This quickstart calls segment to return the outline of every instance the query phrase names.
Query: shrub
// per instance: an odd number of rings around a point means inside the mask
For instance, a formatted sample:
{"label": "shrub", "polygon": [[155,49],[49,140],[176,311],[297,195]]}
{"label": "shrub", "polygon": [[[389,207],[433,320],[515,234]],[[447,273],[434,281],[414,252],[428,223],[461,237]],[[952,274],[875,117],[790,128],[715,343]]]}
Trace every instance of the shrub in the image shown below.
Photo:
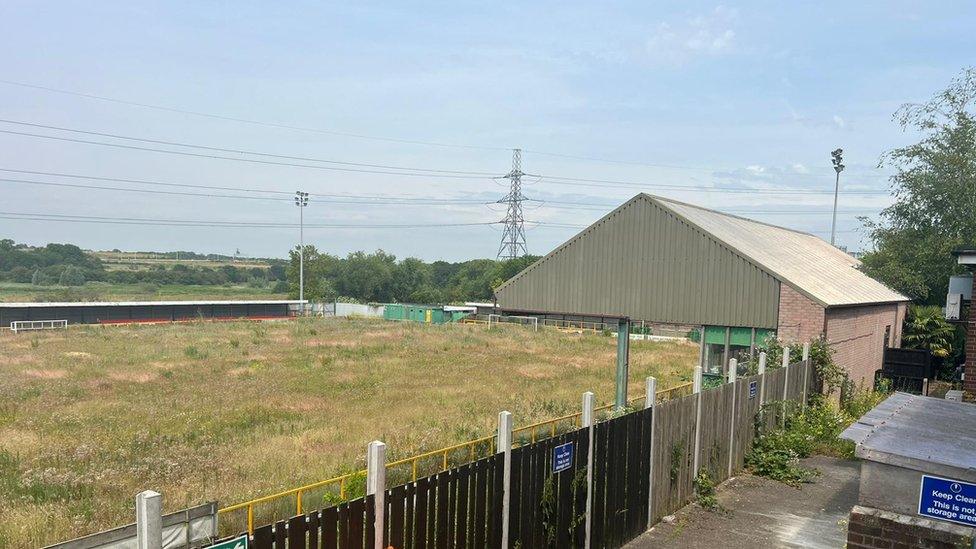
{"label": "shrub", "polygon": [[707,469],[701,468],[694,480],[694,486],[697,502],[703,509],[713,510],[719,508],[718,500],[716,495],[715,484]]}
{"label": "shrub", "polygon": [[780,481],[793,486],[810,481],[817,472],[799,466],[799,460],[815,453],[847,458],[854,458],[854,443],[838,438],[842,431],[889,395],[888,388],[882,385],[878,391],[854,391],[842,402],[839,411],[830,406],[822,396],[816,394],[804,410],[795,402],[773,402],[764,406],[757,421],[757,428],[763,425],[766,414],[773,412],[783,414],[783,427],[757,435],[746,458],[746,464],[754,474]]}

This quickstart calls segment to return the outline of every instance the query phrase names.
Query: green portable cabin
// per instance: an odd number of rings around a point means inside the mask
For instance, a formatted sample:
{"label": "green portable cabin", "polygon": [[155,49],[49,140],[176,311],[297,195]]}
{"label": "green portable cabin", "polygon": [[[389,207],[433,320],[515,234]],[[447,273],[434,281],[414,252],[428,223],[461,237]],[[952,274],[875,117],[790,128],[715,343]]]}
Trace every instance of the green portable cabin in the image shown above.
{"label": "green portable cabin", "polygon": [[406,320],[406,306],[402,304],[384,304],[384,320]]}
{"label": "green portable cabin", "polygon": [[385,304],[384,317],[387,320],[404,320],[422,323],[440,324],[454,321],[454,317],[451,313],[445,312],[443,306],[429,305],[405,304]]}

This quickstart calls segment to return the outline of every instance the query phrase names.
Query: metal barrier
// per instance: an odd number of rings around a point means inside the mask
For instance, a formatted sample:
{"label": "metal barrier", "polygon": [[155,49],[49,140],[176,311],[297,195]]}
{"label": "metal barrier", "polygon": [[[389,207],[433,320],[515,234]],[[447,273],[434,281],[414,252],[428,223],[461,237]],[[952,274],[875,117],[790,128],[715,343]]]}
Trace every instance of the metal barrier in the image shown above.
{"label": "metal barrier", "polygon": [[67,328],[68,322],[67,320],[39,320],[35,321],[12,321],[10,324],[10,330],[15,333],[21,331],[25,331]]}
{"label": "metal barrier", "polygon": [[[294,498],[296,516],[303,513],[302,496],[309,492],[317,489],[338,485],[340,499],[346,499],[348,485],[353,477],[365,478],[366,470],[361,470],[233,505],[218,510],[219,515],[226,515],[235,511],[246,510],[247,532],[254,533],[254,512],[256,506],[288,498]],[[448,470],[450,466],[449,459],[451,454],[462,452],[467,454],[464,463],[476,461],[479,457],[479,447],[487,448],[487,455],[494,454],[496,438],[492,435],[386,463],[386,470],[410,464],[410,481],[416,481],[419,477],[418,464],[424,460],[439,456],[439,472]],[[574,428],[579,428],[581,420],[581,411],[571,414],[513,429],[513,439],[520,434],[528,433],[528,441],[519,445],[532,443],[561,434],[558,428],[559,423],[566,422]],[[690,382],[656,392],[658,400],[669,400],[692,392],[693,383]],[[646,395],[641,395],[628,400],[628,407],[640,406]],[[594,409],[595,412],[604,412],[613,410],[613,404],[608,404]]]}

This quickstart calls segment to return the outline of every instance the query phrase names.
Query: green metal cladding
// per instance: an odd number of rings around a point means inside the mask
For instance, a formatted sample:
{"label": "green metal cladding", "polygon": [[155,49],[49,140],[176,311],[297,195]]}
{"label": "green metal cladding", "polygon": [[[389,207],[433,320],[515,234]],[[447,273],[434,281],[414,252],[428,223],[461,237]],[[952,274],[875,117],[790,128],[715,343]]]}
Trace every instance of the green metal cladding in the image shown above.
{"label": "green metal cladding", "polygon": [[633,319],[670,323],[767,328],[776,329],[780,281],[682,217],[646,195],[638,195],[498,288],[496,294],[499,307],[507,309],[628,316]]}

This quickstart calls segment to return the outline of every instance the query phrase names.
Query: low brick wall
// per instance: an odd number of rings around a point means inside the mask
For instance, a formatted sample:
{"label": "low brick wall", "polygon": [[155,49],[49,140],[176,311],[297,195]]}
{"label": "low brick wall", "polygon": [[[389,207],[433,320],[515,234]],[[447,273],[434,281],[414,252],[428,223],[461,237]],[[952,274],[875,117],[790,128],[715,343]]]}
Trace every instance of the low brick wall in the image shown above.
{"label": "low brick wall", "polygon": [[899,549],[920,548],[945,549],[971,549],[973,542],[974,529],[915,516],[909,516],[862,506],[855,506],[851,513],[848,528],[847,549],[874,549],[878,548]]}

